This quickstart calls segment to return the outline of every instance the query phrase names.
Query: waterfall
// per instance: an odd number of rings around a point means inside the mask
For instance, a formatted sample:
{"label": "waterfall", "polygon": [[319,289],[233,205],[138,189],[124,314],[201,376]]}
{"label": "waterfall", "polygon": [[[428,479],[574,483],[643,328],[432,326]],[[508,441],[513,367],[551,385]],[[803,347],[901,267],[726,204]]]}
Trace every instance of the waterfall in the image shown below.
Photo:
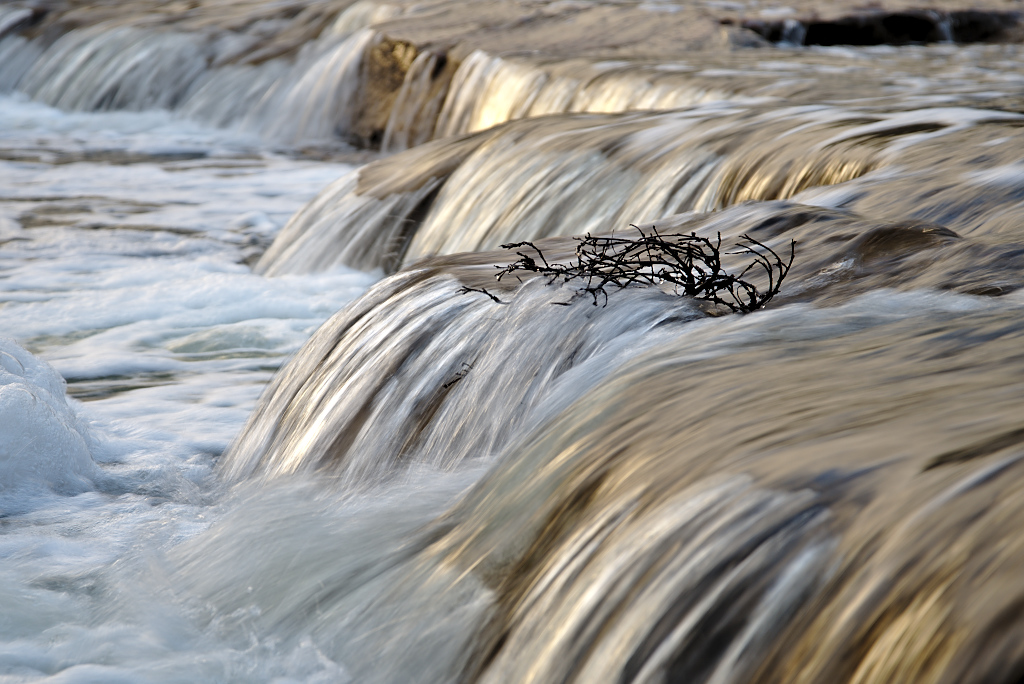
{"label": "waterfall", "polygon": [[393,159],[400,164],[393,167],[387,158],[373,163],[332,183],[290,220],[256,267],[268,275],[280,275],[297,268],[326,269],[339,262],[350,263],[367,270],[383,267],[393,270],[400,265],[410,240],[442,184],[456,167],[474,150],[474,145],[456,139],[425,144]]}
{"label": "waterfall", "polygon": [[183,98],[189,87],[205,69],[211,54],[205,40],[190,35],[174,33],[154,33],[129,27],[110,28],[101,26],[82,29],[65,34],[37,60],[19,81],[18,88],[33,98],[56,107],[80,110],[174,108]]}
{"label": "waterfall", "polygon": [[[586,395],[611,370],[642,350],[678,335],[707,314],[697,304],[657,290],[628,290],[611,297],[602,307],[574,299],[572,287],[544,285],[545,279],[493,281],[495,266],[509,263],[512,253],[484,253],[426,260],[381,282],[360,301],[334,316],[275,380],[222,463],[224,475],[233,481],[256,476],[269,480],[290,473],[327,472],[349,483],[376,483],[411,464],[426,463],[438,468],[455,468],[464,460],[492,455],[515,434],[534,427],[556,407]],[[891,287],[935,287],[973,293],[999,294],[1024,284],[1007,257],[1022,246],[1017,240],[990,247],[935,224],[871,220],[853,213],[782,202],[765,202],[738,206],[718,213],[667,216],[656,224],[663,233],[693,233],[731,245],[747,234],[781,253],[791,239],[799,244],[800,260],[788,277],[786,301],[843,302],[857,295]],[[557,238],[538,242],[549,262],[572,258],[574,242]],[[726,253],[723,264],[737,272],[743,268],[745,255]],[[478,293],[459,294],[464,286],[491,289],[502,301],[496,302]],[[526,362],[517,350],[531,348]]]}
{"label": "waterfall", "polygon": [[[71,682],[648,683],[758,684],[1015,683],[1024,677],[1024,424],[1024,163],[1022,15],[985,0],[975,10],[775,6],[726,2],[461,0],[185,0],[0,5],[0,304],[0,348],[0,672],[19,681]],[[764,307],[741,308],[669,283],[679,273],[772,292]],[[697,243],[710,261],[661,270],[666,255]],[[588,245],[626,246],[585,270]]]}
{"label": "waterfall", "polygon": [[[517,296],[511,305],[497,304],[484,297],[456,297],[460,282],[450,274],[413,271],[382,283],[367,294],[361,305],[345,310],[323,327],[279,380],[223,462],[225,476],[237,480],[259,473],[266,479],[297,472],[333,472],[349,483],[376,483],[399,467],[417,463],[449,469],[469,458],[481,458],[496,451],[512,431],[542,419],[553,403],[585,393],[620,356],[631,354],[672,333],[676,326],[699,316],[698,310],[682,305],[665,308],[663,293],[646,293],[598,311],[590,307],[572,307],[573,333],[542,340],[554,325],[565,325],[566,310],[546,304],[568,295],[535,285]],[[520,364],[515,351],[532,339],[537,352],[528,364]]]}
{"label": "waterfall", "polygon": [[350,108],[354,91],[358,84],[357,74],[361,64],[363,51],[373,37],[372,31],[360,30],[333,48],[327,49],[308,67],[302,63],[284,78],[274,81],[277,87],[264,96],[247,120],[256,119],[259,123],[251,126],[273,139],[291,142],[333,138],[338,131],[348,131],[351,117]]}
{"label": "waterfall", "polygon": [[[698,332],[642,356],[542,431],[524,440],[451,514],[458,526],[431,554],[438,564],[470,569],[496,592],[477,666],[481,681],[508,681],[530,676],[540,681],[658,681],[700,678],[705,681],[885,681],[902,675],[912,680],[953,674],[979,681],[1011,667],[1002,642],[981,636],[999,633],[999,609],[983,617],[969,607],[1018,595],[1023,587],[1006,564],[993,587],[981,568],[1004,553],[988,546],[985,523],[1022,513],[1012,494],[1020,484],[1020,455],[1007,450],[982,463],[943,472],[929,458],[984,437],[992,422],[1009,419],[1009,404],[998,401],[971,412],[972,399],[955,400],[979,367],[1000,368],[1019,340],[1020,328],[1001,313],[980,314],[974,323],[993,334],[990,345],[953,357],[973,370],[954,371],[926,397],[913,395],[914,378],[890,376],[888,369],[929,350],[943,323],[928,332],[915,328],[926,316],[893,321],[855,308],[836,309],[828,324],[842,327],[861,314],[860,333],[849,337],[810,327],[784,315],[744,326],[749,343],[728,352]],[[936,410],[946,417],[986,416],[987,428],[945,444],[922,416]],[[879,383],[859,401],[822,404],[819,383],[839,383],[849,391]],[[870,447],[876,437],[909,431],[916,435],[915,446],[899,453]],[[780,352],[785,327],[807,345],[798,360]],[[966,550],[963,554],[928,551],[939,536]],[[937,662],[927,656],[943,642],[952,648]],[[877,334],[897,342],[878,353]],[[973,626],[958,639],[954,630],[968,623]],[[952,358],[933,361],[948,369]],[[1009,540],[1006,528],[992,536]]]}
{"label": "waterfall", "polygon": [[706,102],[729,99],[729,92],[686,83],[686,70],[667,68],[674,65],[656,65],[645,70],[627,62],[535,63],[493,57],[478,49],[467,57],[453,77],[448,96],[438,117],[435,135],[441,137],[483,130],[511,120],[563,113],[610,113],[640,110],[668,110]]}
{"label": "waterfall", "polygon": [[[484,681],[851,681],[932,680],[986,681],[1021,663],[1002,622],[1024,590],[1016,571],[1015,521],[1024,513],[1017,496],[1021,483],[1016,391],[1021,334],[1017,302],[941,296],[916,289],[896,297],[872,286],[871,294],[832,308],[795,305],[742,318],[704,318],[685,302],[651,291],[623,291],[605,309],[580,300],[568,308],[549,306],[565,292],[534,281],[500,293],[508,305],[457,292],[455,276],[475,285],[474,265],[462,256],[435,271],[413,270],[394,276],[322,329],[277,381],[226,460],[226,475],[281,480],[285,473],[316,467],[343,490],[368,484],[351,472],[373,425],[404,458],[377,460],[373,476],[379,483],[433,455],[443,467],[465,470],[483,458],[488,473],[451,507],[423,529],[402,523],[401,543],[390,536],[356,560],[320,565],[366,533],[363,518],[341,538],[316,543],[316,582],[302,582],[284,595],[238,589],[233,573],[196,573],[220,541],[250,529],[264,502],[179,553],[196,592],[224,615],[256,601],[263,621],[290,635],[301,623],[332,654],[369,681],[399,681],[421,668],[434,680]],[[781,223],[801,237],[824,233],[810,258],[827,261],[866,247],[863,219],[780,203],[774,214],[747,207],[721,213],[720,225],[757,219],[769,232]],[[271,568],[306,552],[286,545],[269,558],[252,539],[229,547],[231,564]],[[276,532],[295,535],[324,516],[313,510]],[[565,351],[590,336],[591,356],[571,358]],[[938,243],[920,243],[912,250],[933,261]],[[298,462],[274,456],[289,441]],[[512,354],[529,340],[538,353]],[[837,251],[834,237],[858,235]],[[527,327],[503,328],[508,315]],[[976,335],[974,344],[959,345],[961,334]],[[890,283],[902,278],[889,261]]]}
{"label": "waterfall", "polygon": [[[294,12],[271,3],[235,6],[204,0],[204,12],[170,10],[158,20],[136,10],[114,15],[97,6],[63,18],[70,8],[34,9],[13,6],[0,14],[0,91],[19,90],[34,98],[62,108],[83,110],[168,108],[215,126],[241,126],[275,142],[294,145],[346,140],[395,152],[435,139],[484,130],[509,121],[562,114],[666,111],[712,102],[816,102],[877,90],[877,82],[889,76],[892,65],[872,64],[852,70],[835,55],[793,59],[784,65],[708,49],[725,36],[736,46],[762,45],[760,23],[737,29],[730,20],[681,36],[676,46],[622,59],[525,53],[521,50],[475,47],[477,38],[463,44],[404,36],[417,21],[417,6],[345,0],[298,6]],[[649,7],[630,16],[631,26],[659,28],[658,10]],[[959,84],[954,61],[923,72]],[[594,43],[621,41],[602,19]],[[921,64],[901,63],[907,83],[920,76]],[[999,20],[961,13],[960,24]],[[907,95],[927,96],[930,89],[918,82]],[[846,73],[843,87],[828,78],[829,71]],[[571,15],[582,8],[558,7],[546,11]],[[702,51],[700,60],[690,59],[691,49]],[[598,15],[609,8],[587,7]],[[671,21],[687,23],[673,11]]]}
{"label": "waterfall", "polygon": [[[751,200],[788,199],[833,184],[847,196],[827,202],[866,202],[871,193],[862,190],[870,181],[872,192],[886,192],[894,183],[893,173],[917,179],[936,164],[928,155],[914,162],[914,149],[935,149],[944,137],[971,135],[986,137],[1000,121],[1013,132],[1017,116],[978,110],[936,108],[906,112],[838,107],[755,107],[721,103],[680,112],[522,121],[462,139],[439,141],[367,166],[343,184],[326,189],[305,211],[296,214],[257,267],[268,274],[312,272],[340,263],[370,268],[409,264],[431,255],[494,249],[504,243],[561,235],[608,232],[684,211],[708,212]],[[921,214],[921,218],[948,224],[948,216]],[[857,191],[839,189],[861,178]],[[966,189],[959,201],[971,201]]]}
{"label": "waterfall", "polygon": [[[42,37],[32,40],[0,30],[0,90],[18,90],[39,101],[65,109],[90,111],[116,109],[143,110],[158,108],[176,110],[188,117],[219,126],[237,126],[279,143],[299,144],[344,138],[349,128],[361,79],[362,57],[377,35],[363,27],[392,15],[394,9],[358,2],[340,14],[320,36],[302,45],[295,56],[260,60],[254,50],[261,38],[233,31],[186,32],[175,27],[105,23],[69,30],[49,45]],[[0,16],[0,29],[14,26],[25,19],[23,10]],[[264,45],[263,52],[272,55],[274,51]]]}
{"label": "waterfall", "polygon": [[[297,541],[265,555],[266,542],[244,531],[266,516],[262,492],[241,515],[179,553],[192,590],[224,615],[256,602],[261,628],[291,635],[300,624],[362,680],[389,682],[420,676],[436,681],[883,681],[932,677],[948,672],[980,682],[1020,661],[1007,653],[1000,609],[979,613],[970,606],[1024,593],[1009,550],[1021,479],[1015,374],[1005,371],[1020,364],[1019,302],[937,294],[939,289],[1001,293],[1024,285],[1009,255],[1021,252],[1019,233],[998,245],[919,221],[884,222],[841,210],[778,201],[743,204],[712,214],[686,214],[659,220],[662,231],[721,237],[727,243],[745,233],[776,248],[795,238],[801,259],[789,277],[783,308],[742,317],[711,318],[698,303],[654,289],[616,290],[603,307],[543,279],[494,283],[489,274],[509,255],[488,253],[435,258],[389,277],[321,328],[272,384],[221,464],[222,476],[267,487],[316,474],[348,498],[383,487],[411,503],[389,502],[391,516],[424,504],[402,482],[420,482],[417,468],[449,470],[456,483],[487,473],[433,522],[419,528],[403,517],[371,551],[366,540],[374,507],[323,542],[321,502],[291,522],[272,522],[279,536],[305,538],[311,519],[318,542],[312,555]],[[241,592],[231,566],[273,568],[310,557],[313,575],[280,595],[261,589]],[[572,258],[573,241],[554,237],[537,243],[550,261]],[[227,544],[229,554],[212,574],[203,560]],[[999,564],[998,590],[983,570],[990,561]],[[931,648],[948,642],[952,650],[935,662]],[[942,551],[950,540],[973,554]],[[490,287],[494,300],[462,287]],[[980,636],[949,641],[954,629]]]}
{"label": "waterfall", "polygon": [[[154,27],[150,21],[109,21],[70,30],[53,41],[16,35],[15,29],[34,16],[31,10],[16,7],[0,17],[1,89],[18,89],[33,98],[64,109],[86,110],[166,108],[217,126],[239,125],[279,143],[296,144],[350,137],[375,138],[388,150],[404,149],[432,139],[485,129],[509,120],[568,112],[608,112],[669,109],[729,97],[729,92],[698,83],[688,87],[686,70],[657,64],[639,68],[620,62],[538,63],[493,56],[477,49],[461,61],[443,52],[409,46],[411,63],[385,64],[384,79],[397,79],[393,91],[379,92],[381,74],[371,75],[372,50],[387,38],[367,28],[396,16],[399,8],[363,1],[349,5],[319,34],[286,57],[276,55],[292,48],[286,37],[278,37],[279,49],[258,32],[218,29],[212,21],[200,31],[188,31],[174,23]],[[384,106],[383,115],[366,112]]]}

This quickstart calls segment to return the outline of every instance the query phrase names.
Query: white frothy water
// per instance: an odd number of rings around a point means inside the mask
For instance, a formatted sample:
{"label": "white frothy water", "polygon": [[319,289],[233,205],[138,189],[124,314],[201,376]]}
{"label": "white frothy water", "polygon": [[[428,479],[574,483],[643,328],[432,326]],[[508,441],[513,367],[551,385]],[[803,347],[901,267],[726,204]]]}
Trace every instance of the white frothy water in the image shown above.
{"label": "white frothy water", "polygon": [[88,434],[64,398],[64,381],[52,368],[8,340],[0,340],[0,434],[4,435],[0,447],[0,512],[11,513],[31,505],[32,499],[51,491],[62,494],[79,494],[92,488],[92,481],[99,475],[89,452]]}
{"label": "white frothy water", "polygon": [[[353,168],[345,164],[294,160],[262,152],[252,140],[185,124],[164,113],[65,113],[18,98],[0,97],[0,307],[0,419],[0,547],[0,679],[6,682],[281,681],[345,681],[345,671],[299,635],[289,646],[252,638],[244,629],[232,631],[196,618],[196,609],[167,588],[164,552],[198,533],[233,504],[222,504],[211,466],[244,421],[273,372],[323,320],[366,289],[376,276],[340,268],[320,275],[269,279],[254,275],[244,262],[265,247],[290,215],[330,182]],[[280,494],[294,504],[311,496],[307,487]]]}
{"label": "white frothy water", "polygon": [[[10,97],[0,103],[0,452],[0,682],[372,682],[451,681],[470,668],[490,624],[511,608],[504,643],[483,681],[569,680],[567,668],[590,658],[576,681],[626,680],[632,664],[617,648],[643,654],[652,617],[679,597],[698,599],[635,677],[656,679],[672,667],[676,646],[693,637],[723,643],[713,629],[750,584],[779,580],[747,594],[754,615],[709,674],[717,681],[745,681],[761,648],[830,570],[833,544],[822,502],[803,483],[765,486],[746,477],[711,478],[646,505],[630,491],[581,519],[515,606],[512,567],[540,567],[528,555],[548,523],[604,493],[570,474],[595,462],[582,447],[590,435],[629,426],[612,412],[664,370],[713,390],[697,408],[670,415],[675,431],[759,399],[700,371],[699,361],[758,368],[747,359],[763,345],[769,372],[816,342],[902,322],[924,330],[934,318],[986,313],[1019,321],[1020,293],[996,301],[941,292],[895,294],[882,288],[840,309],[788,306],[742,318],[692,319],[696,310],[639,306],[667,294],[652,291],[607,307],[536,313],[523,298],[507,308],[473,293],[455,301],[458,283],[447,279],[405,307],[413,324],[443,322],[425,314],[430,300],[487,314],[407,339],[420,367],[394,353],[396,365],[315,362],[316,371],[340,371],[314,389],[339,405],[352,398],[336,382],[352,367],[387,390],[374,392],[371,427],[357,454],[388,473],[371,472],[357,489],[325,468],[309,478],[305,452],[270,477],[228,488],[213,476],[214,462],[241,427],[268,379],[326,318],[368,288],[376,276],[346,269],[323,257],[338,235],[338,221],[399,223],[438,187],[426,184],[400,198],[365,195],[340,208],[332,198],[358,196],[352,165],[301,161],[268,153],[254,138],[196,127],[162,113],[70,114]],[[364,23],[360,7],[309,60],[312,75],[273,92],[246,122],[239,115],[282,72],[280,63],[234,99],[218,91],[247,67],[204,82],[213,111],[181,113],[295,142],[332,135],[346,120],[346,74],[368,35],[341,36]],[[580,216],[596,214],[594,178],[610,175],[632,185],[639,165],[607,170],[604,156],[582,164],[573,144],[528,168],[499,155],[475,155],[437,201],[467,213],[481,206],[481,193],[451,201],[472,177],[506,179],[509,168],[526,170],[494,196],[493,206],[519,206],[524,181],[534,183],[538,222],[586,229],[586,222],[546,219],[548,199],[576,188]],[[249,269],[291,215],[328,185],[302,215],[327,231],[308,240],[323,272],[263,278]],[[595,94],[553,78],[552,96],[572,90],[583,104],[526,111],[520,101],[537,87],[529,70],[517,74],[479,57],[481,84],[492,71],[520,88],[486,92],[494,107],[461,107],[484,123],[554,111],[604,111]],[[694,163],[699,181],[720,159],[639,151],[693,122],[675,113],[664,126],[637,126],[621,154],[645,157],[644,173],[667,178]],[[438,424],[425,458],[391,467],[369,449],[401,454],[378,437],[411,415]],[[712,209],[690,188],[650,182],[618,198],[616,206]],[[522,344],[510,332],[564,344],[559,378],[517,369]],[[357,335],[343,335],[357,360],[376,344],[397,349],[403,340],[385,325],[368,325]],[[300,445],[326,435],[329,413],[297,400],[294,414],[311,420]],[[977,186],[1013,187],[1020,176],[1012,162],[967,178]],[[472,237],[475,248],[506,240],[456,229],[436,214],[428,218],[441,240]],[[609,78],[608,100],[626,108],[656,105],[656,88],[639,100]],[[181,48],[175,38],[149,47],[127,31],[117,39],[141,51]],[[568,180],[553,195],[540,172],[558,162]],[[430,413],[436,385],[451,391],[453,411]],[[907,136],[930,136],[931,115],[918,122],[900,119]],[[843,398],[840,426],[872,415]],[[585,320],[622,313],[613,336]],[[478,421],[461,452],[453,447],[467,416]],[[869,338],[846,359],[852,363],[879,353]],[[656,578],[618,604],[615,591],[641,586],[642,576]],[[425,230],[409,254],[431,254]],[[762,427],[736,420],[737,440]],[[822,417],[821,434],[851,435]],[[451,504],[496,464],[480,485],[454,509]],[[137,106],[168,105],[141,90]],[[627,369],[604,388],[591,388],[625,364]],[[337,457],[337,440],[310,454]],[[533,230],[520,214],[502,225]],[[665,541],[678,534],[687,541],[676,553]],[[101,80],[133,82],[131,69]],[[66,101],[61,105],[99,107],[107,101]],[[438,62],[423,58],[419,74],[432,73]],[[850,119],[849,135],[874,125]],[[182,82],[199,77],[184,59]],[[959,109],[940,128],[955,133]],[[324,332],[306,350],[329,347]],[[473,342],[480,354],[451,355]],[[305,102],[309,118],[290,117]],[[396,239],[380,252],[396,257]],[[820,380],[793,383],[802,392]]]}
{"label": "white frothy water", "polygon": [[[180,434],[181,446],[218,454],[270,375],[322,320],[361,292],[372,279],[363,274],[337,269],[320,278],[257,278],[241,260],[267,242],[293,211],[317,189],[350,168],[344,165],[304,162],[264,156],[241,140],[226,139],[225,147],[199,129],[183,126],[161,114],[117,115],[61,114],[42,106],[6,100],[5,132],[36,143],[9,156],[34,156],[41,161],[7,161],[3,167],[5,244],[2,257],[3,331],[49,361],[72,383],[71,395],[106,399],[87,408],[118,420],[173,411],[176,417],[163,428]],[[62,164],[46,163],[58,155],[85,160]],[[90,158],[134,161],[122,164],[89,162]]]}

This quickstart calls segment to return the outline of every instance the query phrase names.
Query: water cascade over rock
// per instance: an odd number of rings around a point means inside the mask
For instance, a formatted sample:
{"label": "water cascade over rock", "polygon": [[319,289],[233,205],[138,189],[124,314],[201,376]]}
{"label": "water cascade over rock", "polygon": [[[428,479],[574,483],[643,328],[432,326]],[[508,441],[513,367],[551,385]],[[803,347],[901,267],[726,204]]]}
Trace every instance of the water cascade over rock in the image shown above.
{"label": "water cascade over rock", "polygon": [[[715,13],[685,5],[666,8],[552,3],[539,10],[524,0],[499,0],[464,8],[461,3],[442,2],[426,7],[407,0],[262,3],[239,0],[207,0],[164,6],[143,0],[116,12],[104,3],[62,2],[0,7],[0,92],[15,90],[61,108],[86,110],[168,108],[210,124],[242,126],[276,142],[291,145],[348,141],[396,152],[436,138],[482,130],[510,120],[565,113],[669,110],[708,101],[774,99],[814,102],[873,89],[872,83],[890,74],[892,65],[861,65],[852,69],[834,56],[792,60],[784,71],[745,52],[777,38],[769,20],[742,20],[726,7]],[[983,26],[1015,25],[1017,15],[979,10],[956,19],[958,41],[1017,41],[1019,30],[1000,31]],[[849,74],[847,83],[838,85],[818,69],[822,60]]]}
{"label": "water cascade over rock", "polygon": [[[786,108],[731,105],[704,106],[682,112],[620,116],[587,116],[519,122],[467,138],[441,140],[372,164],[331,186],[289,222],[257,267],[269,275],[318,271],[336,264],[391,270],[431,255],[493,249],[504,243],[560,235],[609,232],[683,211],[712,211],[750,200],[771,200],[820,194],[819,187],[844,184],[825,204],[857,208],[877,193],[885,193],[889,202],[900,202],[898,187],[911,186],[922,196],[966,172],[961,163],[942,158],[943,142],[953,137],[987,149],[984,165],[1015,163],[1010,149],[991,148],[987,141],[1004,136],[1019,140],[1018,114],[956,108],[901,111],[836,107]],[[920,200],[908,196],[896,214],[963,227],[956,210],[936,215],[927,206],[976,202],[977,191],[993,197],[1004,194],[997,181],[987,186],[972,179],[968,188],[946,187],[941,196]],[[998,203],[1017,204],[1009,195]]]}
{"label": "water cascade over rock", "polygon": [[[508,438],[507,432],[533,423],[525,418],[552,392],[583,397],[602,374],[648,345],[678,334],[675,327],[706,316],[706,306],[657,290],[624,290],[600,305],[574,298],[571,282],[557,288],[534,276],[494,281],[495,265],[511,261],[511,251],[433,258],[382,281],[358,303],[342,311],[320,329],[294,361],[277,378],[224,460],[224,473],[233,479],[322,470],[342,473],[354,481],[380,479],[402,463],[426,462],[452,468],[472,454],[488,454]],[[790,239],[798,242],[801,257],[790,274],[784,300],[837,303],[880,288],[933,288],[998,295],[1019,288],[1024,280],[1006,260],[1022,246],[1018,239],[995,245],[983,239],[966,239],[946,227],[914,220],[895,223],[869,220],[854,213],[783,202],[742,205],[716,214],[668,216],[656,224],[662,233],[693,233],[732,244],[745,234],[781,252]],[[553,262],[570,258],[575,242],[564,238],[538,241],[546,259]],[[515,350],[529,344],[535,348],[526,366],[518,365]],[[743,265],[743,254],[726,254],[725,266],[737,272]],[[487,288],[502,301],[460,291],[462,287]],[[589,370],[572,370],[572,381],[558,379],[579,364]],[[497,401],[503,407],[478,410]],[[550,304],[572,302],[568,309]],[[562,326],[571,333],[554,334]]]}
{"label": "water cascade over rock", "polygon": [[[890,681],[1004,681],[1024,663],[1005,624],[1024,587],[1015,569],[1021,549],[1014,540],[1021,480],[1016,368],[1020,354],[1019,298],[994,299],[937,293],[966,272],[1001,281],[1011,270],[981,242],[929,224],[879,224],[847,212],[770,202],[666,221],[666,230],[747,233],[770,242],[796,237],[803,257],[784,307],[743,317],[707,318],[696,304],[656,290],[627,290],[613,294],[606,309],[582,299],[562,308],[569,291],[534,280],[494,289],[505,305],[458,287],[482,285],[498,253],[443,258],[392,276],[320,330],[273,385],[222,464],[225,476],[268,483],[296,473],[317,471],[346,492],[393,480],[427,463],[459,472],[485,462],[489,472],[447,513],[380,555],[369,554],[365,571],[339,566],[279,597],[261,590],[249,595],[194,570],[236,523],[183,550],[181,560],[198,593],[226,615],[255,600],[268,625],[303,625],[359,675],[377,681],[402,681],[429,660],[433,678],[466,681]],[[231,562],[271,567],[276,561],[239,548]],[[571,243],[540,242],[551,260],[567,256]],[[316,604],[313,622],[299,618]]]}
{"label": "water cascade over rock", "polygon": [[[969,9],[948,0],[889,0],[866,9],[830,0],[779,5],[685,1],[229,0],[21,0],[0,9],[0,133],[0,317],[24,346],[0,340],[0,454],[0,673],[23,681],[480,683],[699,682],[707,684],[1011,683],[1024,680],[1024,353],[1024,88],[1021,14],[991,0]],[[647,281],[588,297],[585,282],[520,271],[494,276],[515,260],[570,264],[584,234],[628,239],[640,234],[713,245],[726,272],[771,288],[742,244],[794,257],[778,296],[748,312],[676,292],[644,254],[629,262]]]}

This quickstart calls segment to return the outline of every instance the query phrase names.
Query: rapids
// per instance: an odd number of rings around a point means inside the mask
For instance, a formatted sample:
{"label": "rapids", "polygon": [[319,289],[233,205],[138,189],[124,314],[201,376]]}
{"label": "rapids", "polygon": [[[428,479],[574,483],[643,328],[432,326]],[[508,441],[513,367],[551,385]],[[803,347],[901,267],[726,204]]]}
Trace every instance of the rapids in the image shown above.
{"label": "rapids", "polygon": [[[946,0],[921,8],[896,1],[856,12],[839,3],[566,1],[132,0],[21,0],[0,7],[0,682],[92,682],[615,682],[1019,682],[1024,676],[1024,137],[1022,13],[989,2],[969,11]],[[637,235],[631,226],[721,240],[726,269],[741,271],[746,257],[732,248],[745,235],[796,260],[768,308],[742,316],[662,287],[611,289],[606,301],[525,271],[495,282],[495,271],[517,257],[502,244],[529,240],[552,262],[573,259],[577,235]]]}

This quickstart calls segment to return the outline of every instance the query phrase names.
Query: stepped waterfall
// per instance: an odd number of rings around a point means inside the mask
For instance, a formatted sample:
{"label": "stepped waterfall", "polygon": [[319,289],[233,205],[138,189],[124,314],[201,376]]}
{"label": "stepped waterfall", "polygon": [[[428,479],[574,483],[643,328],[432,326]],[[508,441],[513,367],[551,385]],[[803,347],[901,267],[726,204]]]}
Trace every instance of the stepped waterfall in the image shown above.
{"label": "stepped waterfall", "polygon": [[[0,681],[11,682],[521,683],[1006,683],[1024,681],[1024,5],[1017,1],[888,0],[858,7],[828,0],[710,2],[703,0],[17,0],[0,4]],[[705,244],[714,254],[672,276],[743,280],[772,295],[749,311],[678,287],[650,247],[602,254],[643,278],[580,271],[589,246]]]}

